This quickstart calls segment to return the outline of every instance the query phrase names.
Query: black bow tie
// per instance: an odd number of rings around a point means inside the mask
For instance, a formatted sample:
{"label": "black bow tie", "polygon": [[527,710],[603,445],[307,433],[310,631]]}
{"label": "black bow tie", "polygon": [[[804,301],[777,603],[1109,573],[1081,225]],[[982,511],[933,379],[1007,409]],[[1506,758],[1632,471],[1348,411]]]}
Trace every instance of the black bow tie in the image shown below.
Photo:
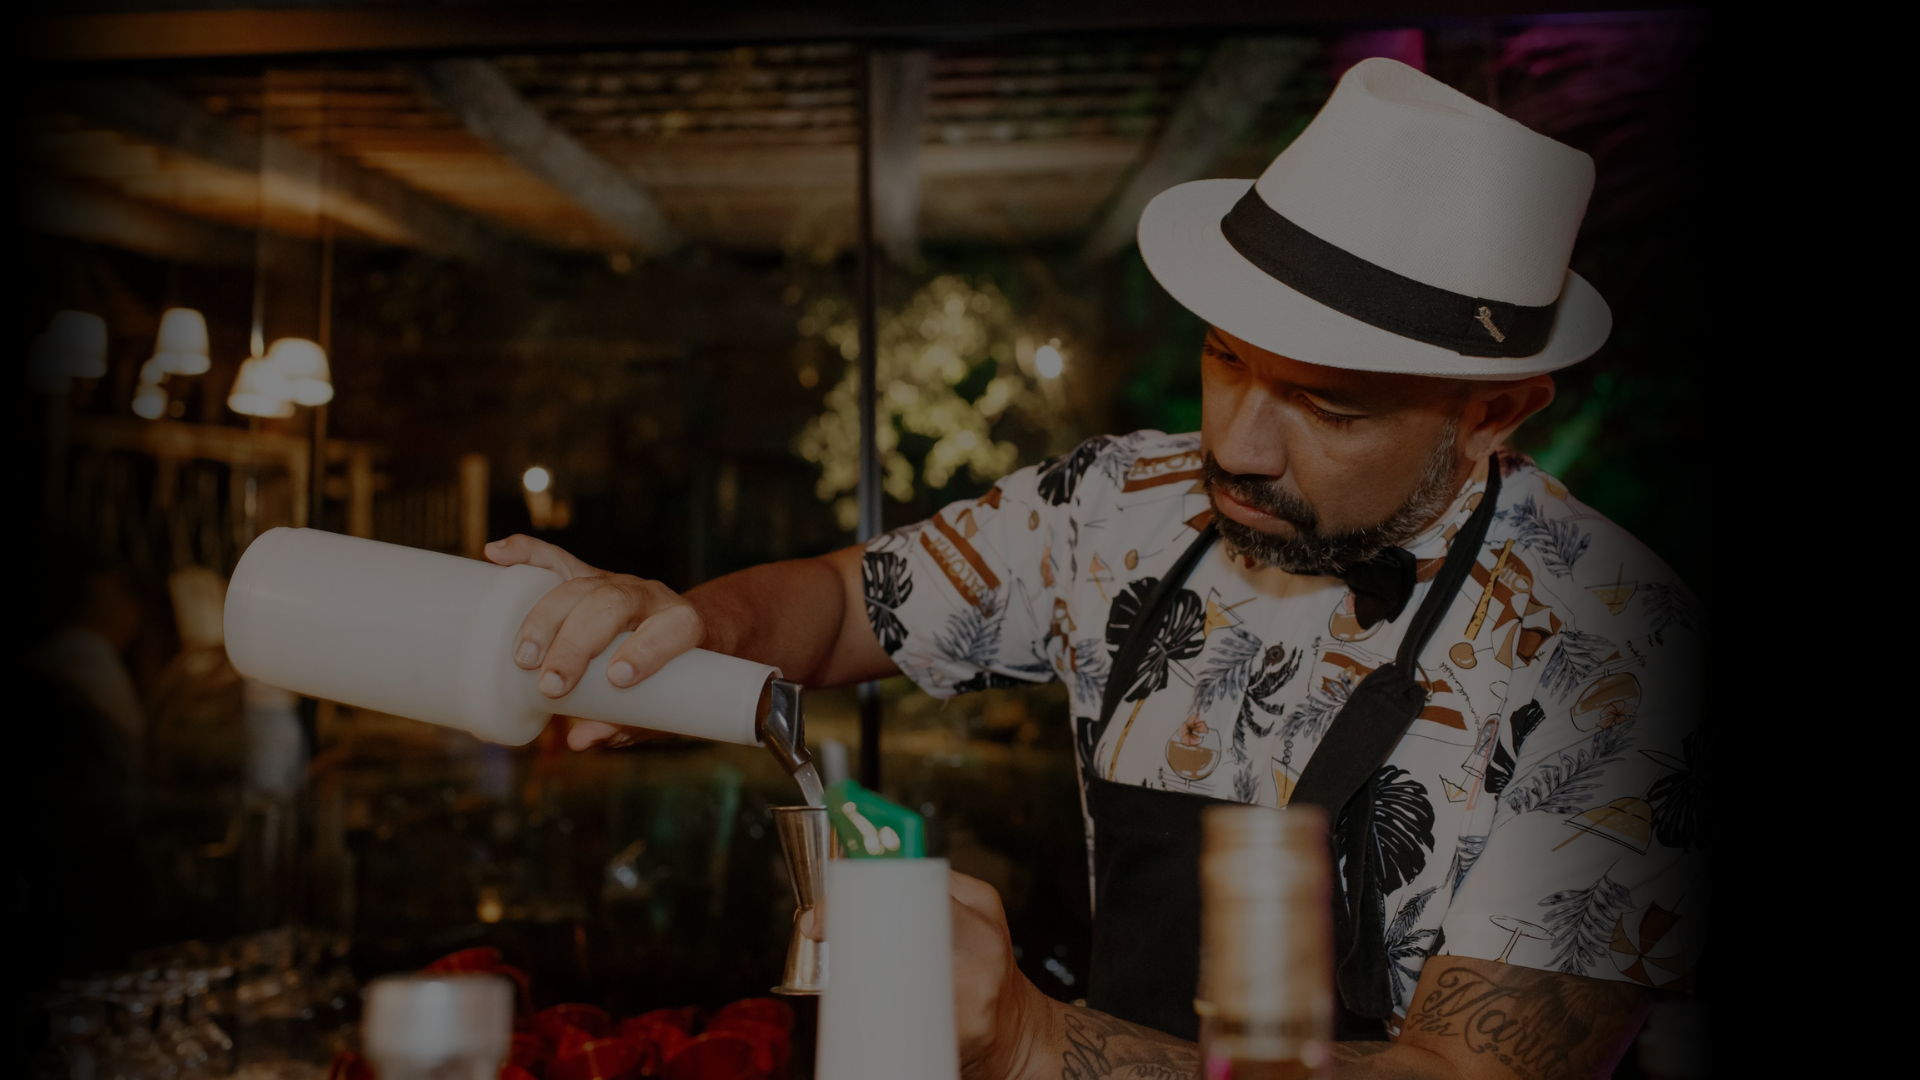
{"label": "black bow tie", "polygon": [[1349,568],[1341,575],[1355,597],[1355,616],[1362,629],[1369,629],[1382,620],[1393,621],[1404,611],[1416,583],[1417,568],[1415,558],[1410,552],[1398,547],[1388,547],[1368,561]]}

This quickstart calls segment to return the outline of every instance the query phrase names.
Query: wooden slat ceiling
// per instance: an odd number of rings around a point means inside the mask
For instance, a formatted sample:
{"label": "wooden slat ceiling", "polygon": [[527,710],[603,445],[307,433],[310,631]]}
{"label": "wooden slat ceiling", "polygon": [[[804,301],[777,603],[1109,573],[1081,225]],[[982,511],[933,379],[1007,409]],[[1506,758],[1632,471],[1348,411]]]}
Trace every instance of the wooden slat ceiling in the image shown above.
{"label": "wooden slat ceiling", "polygon": [[[629,174],[656,199],[674,226],[698,243],[750,249],[840,248],[855,236],[857,52],[851,45],[820,45],[502,56],[492,58],[511,83],[553,123]],[[1181,44],[1095,43],[1066,48],[1039,44],[937,49],[922,126],[920,235],[931,242],[1044,240],[1080,235],[1149,143],[1205,55]],[[577,249],[619,249],[622,241],[561,192],[480,140],[430,97],[405,65],[373,59],[356,66],[274,71],[270,84],[259,74],[206,73],[176,76],[169,84],[230,124],[255,133],[269,126],[548,244]],[[177,211],[240,226],[258,221],[257,193],[245,179],[61,116],[42,116],[37,156],[48,167]]]}

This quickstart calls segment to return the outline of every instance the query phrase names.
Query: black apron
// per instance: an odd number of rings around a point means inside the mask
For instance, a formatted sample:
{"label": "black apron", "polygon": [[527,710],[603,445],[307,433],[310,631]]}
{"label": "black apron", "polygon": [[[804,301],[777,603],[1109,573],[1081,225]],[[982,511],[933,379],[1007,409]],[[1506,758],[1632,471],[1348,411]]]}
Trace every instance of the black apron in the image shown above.
{"label": "black apron", "polygon": [[[1152,589],[1114,658],[1098,721],[1079,733],[1087,806],[1094,828],[1094,919],[1087,1004],[1103,1012],[1192,1041],[1199,1033],[1193,1003],[1198,983],[1200,813],[1217,799],[1100,780],[1091,758],[1145,657],[1154,625],[1218,534],[1211,523]],[[1289,802],[1322,806],[1336,820],[1345,863],[1334,907],[1336,980],[1340,993],[1339,1039],[1386,1038],[1381,1021],[1392,1009],[1391,988],[1384,941],[1384,898],[1379,890],[1380,856],[1372,832],[1372,799],[1366,782],[1385,761],[1425,704],[1426,693],[1416,681],[1418,657],[1463,586],[1483,547],[1500,487],[1498,460],[1492,461],[1481,501],[1453,541],[1444,562],[1410,624],[1394,660],[1369,674],[1354,690],[1302,771]]]}

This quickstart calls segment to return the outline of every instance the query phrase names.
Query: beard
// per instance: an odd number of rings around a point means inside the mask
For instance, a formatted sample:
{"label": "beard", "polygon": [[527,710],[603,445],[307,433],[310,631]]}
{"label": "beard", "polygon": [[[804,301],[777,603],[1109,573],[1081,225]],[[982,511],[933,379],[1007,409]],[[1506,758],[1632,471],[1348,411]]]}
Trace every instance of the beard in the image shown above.
{"label": "beard", "polygon": [[[1215,511],[1215,521],[1229,552],[1261,566],[1276,567],[1294,574],[1337,576],[1416,535],[1448,505],[1456,491],[1455,421],[1448,420],[1427,459],[1411,494],[1387,518],[1373,525],[1337,531],[1321,531],[1316,510],[1301,497],[1264,478],[1230,473],[1221,468],[1210,452],[1205,457],[1203,479]],[[1294,525],[1294,535],[1285,537],[1263,532],[1220,513],[1215,495],[1224,490],[1236,500]]]}

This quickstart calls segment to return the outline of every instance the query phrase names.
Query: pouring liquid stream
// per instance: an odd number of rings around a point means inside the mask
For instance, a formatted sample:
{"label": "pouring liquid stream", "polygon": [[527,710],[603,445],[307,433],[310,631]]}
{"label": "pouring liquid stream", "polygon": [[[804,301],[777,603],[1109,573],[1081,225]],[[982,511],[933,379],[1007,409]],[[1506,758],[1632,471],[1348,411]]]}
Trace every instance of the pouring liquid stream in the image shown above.
{"label": "pouring liquid stream", "polygon": [[809,761],[800,766],[793,775],[801,790],[806,805],[810,807],[821,807],[825,805],[823,784],[814,763]]}

